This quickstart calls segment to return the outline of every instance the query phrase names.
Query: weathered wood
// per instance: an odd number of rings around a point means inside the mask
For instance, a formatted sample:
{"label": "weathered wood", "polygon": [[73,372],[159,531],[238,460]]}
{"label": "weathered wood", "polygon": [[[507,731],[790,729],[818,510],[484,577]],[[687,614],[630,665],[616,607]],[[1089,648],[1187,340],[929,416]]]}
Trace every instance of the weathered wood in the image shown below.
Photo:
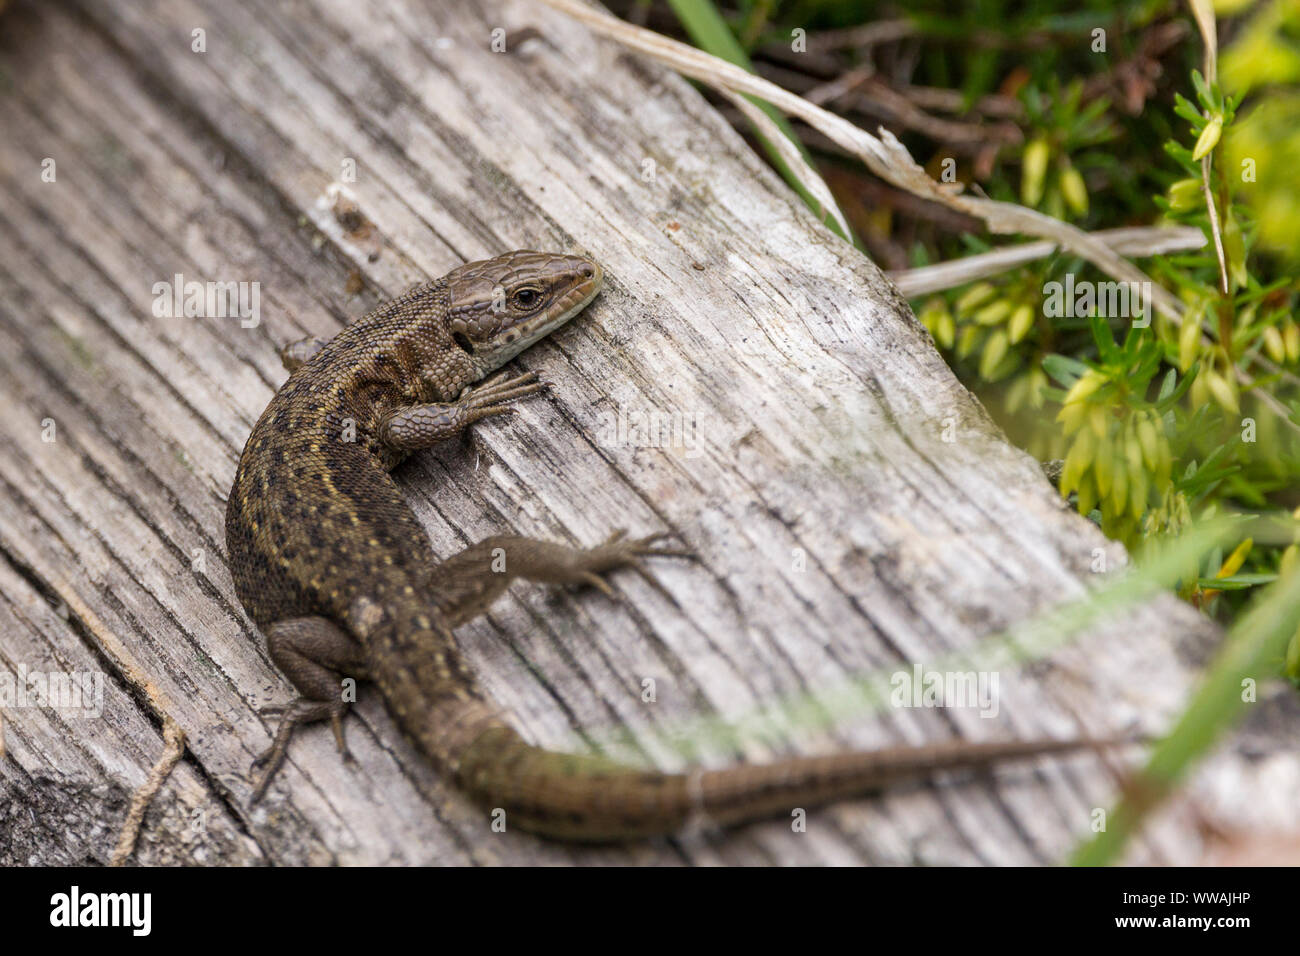
{"label": "weathered wood", "polygon": [[[614,578],[620,599],[521,588],[459,636],[489,689],[533,740],[564,748],[623,725],[642,759],[672,769],[683,763],[654,733],[699,713],[731,718],[875,668],[924,664],[1085,589],[1095,548],[1122,558],[1091,526],[1066,511],[1030,459],[1010,447],[950,372],[878,270],[819,226],[687,83],[618,52],[560,17],[522,3],[98,3],[19,6],[7,13],[0,48],[6,79],[0,101],[0,388],[5,455],[0,456],[0,667],[107,671],[103,718],[72,720],[38,707],[5,710],[9,759],[0,762],[0,863],[106,861],[129,796],[162,750],[159,715],[101,646],[110,632],[168,697],[189,751],[145,817],[138,862],[417,862],[1038,863],[1058,860],[1115,794],[1114,778],[1093,756],[846,804],[813,815],[807,834],[778,821],[731,833],[617,848],[573,848],[489,830],[486,819],[410,750],[371,693],[348,725],[360,770],[342,767],[325,728],[303,732],[265,804],[249,809],[250,765],[274,723],[257,709],[290,697],[234,597],[223,559],[223,502],[248,428],[283,378],[274,347],[308,333],[329,335],[387,295],[466,260],[524,247],[586,252],[605,265],[609,287],[587,315],[520,359],[555,385],[511,420],[483,424],[470,441],[415,458],[399,475],[439,554],[506,530],[593,544],[615,527],[677,530],[702,561],[655,564],[667,598],[630,573]],[[1184,698],[1215,628],[1165,597],[1018,674],[1003,672],[997,720],[966,710],[897,709],[822,733],[796,724],[738,754],[704,740],[698,759],[709,764],[894,742],[1159,729]],[[154,318],[152,285],[175,276],[260,282],[263,320]],[[1169,813],[1148,832],[1134,859],[1189,861],[1199,845],[1187,813]],[[1248,764],[1230,755],[1201,777],[1225,814],[1247,814]],[[359,175],[349,188],[372,231],[358,238],[338,224],[328,192],[350,159]],[[696,425],[686,439],[647,447],[617,425],[653,413]],[[492,53],[491,30],[533,26],[545,37]],[[658,702],[642,703],[642,679],[655,678]],[[193,29],[206,30],[206,53],[191,51]],[[41,181],[44,158],[56,160],[57,182]]]}

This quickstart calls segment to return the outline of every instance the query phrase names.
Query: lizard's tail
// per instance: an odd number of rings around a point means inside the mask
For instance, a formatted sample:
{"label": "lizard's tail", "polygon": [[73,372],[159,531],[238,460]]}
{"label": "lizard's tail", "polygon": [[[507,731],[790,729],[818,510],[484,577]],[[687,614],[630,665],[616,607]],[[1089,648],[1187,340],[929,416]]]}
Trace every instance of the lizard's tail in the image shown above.
{"label": "lizard's tail", "polygon": [[[487,702],[447,633],[440,638],[428,628],[433,611],[412,605],[408,622],[399,614],[385,620],[385,633],[370,634],[370,664],[397,720],[418,746],[489,812],[503,811],[505,825],[558,838],[587,841],[616,841],[674,832],[696,822],[724,826],[774,816],[924,778],[943,771],[979,769],[998,763],[1105,746],[1116,741],[1041,740],[977,743],[962,742],[788,759],[770,764],[676,774],[640,770],[597,757],[559,753],[529,745]],[[394,702],[419,702],[417,708]]]}
{"label": "lizard's tail", "polygon": [[595,758],[563,754],[530,746],[511,729],[500,724],[480,735],[457,762],[459,781],[483,807],[504,811],[506,824],[555,838],[588,841],[615,841],[675,832],[694,822],[725,826],[768,817],[788,816],[795,810],[871,792],[899,783],[922,779],[943,771],[984,768],[996,763],[1104,746],[1089,740],[1040,740],[982,743],[954,742],[928,746],[788,759],[770,764],[677,774],[641,771]]}

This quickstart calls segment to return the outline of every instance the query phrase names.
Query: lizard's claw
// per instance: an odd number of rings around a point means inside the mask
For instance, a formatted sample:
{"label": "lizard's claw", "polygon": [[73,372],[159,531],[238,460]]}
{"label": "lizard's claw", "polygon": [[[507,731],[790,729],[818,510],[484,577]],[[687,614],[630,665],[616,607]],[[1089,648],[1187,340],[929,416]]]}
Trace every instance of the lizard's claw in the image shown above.
{"label": "lizard's claw", "polygon": [[599,572],[637,565],[639,557],[650,556],[670,556],[695,558],[696,554],[692,550],[657,547],[658,542],[673,536],[673,532],[659,532],[639,538],[627,538],[627,529],[619,529],[614,532],[600,545],[585,552],[586,571]]}
{"label": "lizard's claw", "polygon": [[502,370],[486,379],[468,386],[462,391],[461,399],[473,394],[491,390],[508,384],[515,385],[537,380],[536,372],[527,372],[512,379],[510,370]]}
{"label": "lizard's claw", "polygon": [[263,769],[276,755],[276,749],[274,744],[255,757],[251,762],[251,769]]}
{"label": "lizard's claw", "polygon": [[548,383],[538,381],[536,373],[530,372],[509,378],[509,372],[502,372],[467,390],[457,399],[455,405],[464,425],[470,425],[489,417],[505,414],[514,414],[516,409],[508,403],[516,399],[546,389]]}
{"label": "lizard's claw", "polygon": [[[671,556],[697,559],[698,555],[693,550],[653,547],[657,542],[672,537],[675,533],[666,531],[656,533],[637,539],[633,539],[627,542],[630,550],[638,556]],[[606,543],[611,544],[623,540],[626,534],[626,529],[614,533]]]}
{"label": "lizard's claw", "polygon": [[616,596],[608,583],[596,573],[588,571],[581,571],[579,575],[580,580],[596,588],[608,597],[612,599]]}
{"label": "lizard's claw", "polygon": [[692,559],[698,558],[695,552],[685,549],[657,547],[657,542],[672,536],[673,532],[661,532],[638,538],[628,538],[626,528],[614,531],[601,545],[582,553],[581,567],[577,576],[579,580],[597,587],[607,596],[613,597],[613,591],[600,575],[621,568],[630,568],[636,571],[652,586],[671,601],[671,597],[663,586],[640,559],[644,557],[682,557]]}
{"label": "lizard's claw", "polygon": [[495,405],[545,389],[549,384],[539,381],[536,372],[529,372],[509,378],[509,372],[502,372],[466,390],[457,400],[457,404],[468,410]]}
{"label": "lizard's claw", "polygon": [[269,708],[282,711],[283,716],[270,746],[252,761],[252,770],[263,770],[253,789],[249,803],[257,803],[264,795],[272,778],[284,762],[291,737],[299,724],[329,718],[339,750],[345,762],[350,764],[355,763],[344,739],[342,720],[348,705],[337,702],[315,700],[300,698],[287,707]]}
{"label": "lizard's claw", "polygon": [[249,804],[255,804],[260,801],[265,794],[271,780],[282,764],[286,754],[286,747],[282,745],[278,733],[276,740],[267,750],[255,757],[252,763],[252,769],[263,771],[254,785]]}
{"label": "lizard's claw", "polygon": [[336,709],[331,714],[330,720],[338,751],[344,763],[349,766],[356,766],[356,761],[346,741],[343,725],[344,709]]}
{"label": "lizard's claw", "polygon": [[278,727],[274,739],[269,747],[253,759],[251,767],[254,770],[262,769],[262,773],[255,784],[250,799],[250,804],[257,804],[265,794],[271,780],[282,765],[287,754],[288,743],[299,720],[295,713],[296,703],[287,708],[280,708],[285,714]]}

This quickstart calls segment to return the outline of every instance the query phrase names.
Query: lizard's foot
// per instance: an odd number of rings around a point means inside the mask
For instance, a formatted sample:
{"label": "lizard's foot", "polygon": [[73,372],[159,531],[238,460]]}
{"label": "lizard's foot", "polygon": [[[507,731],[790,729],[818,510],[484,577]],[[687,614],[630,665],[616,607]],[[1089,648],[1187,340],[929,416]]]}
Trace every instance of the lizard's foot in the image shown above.
{"label": "lizard's foot", "polygon": [[621,529],[595,548],[582,548],[519,536],[495,536],[481,540],[438,565],[430,575],[430,585],[447,627],[455,628],[483,612],[514,580],[523,579],[555,586],[592,585],[611,598],[615,594],[601,575],[620,568],[633,568],[672,603],[672,598],[641,562],[643,558],[666,556],[694,558],[693,551],[659,546],[669,533],[661,533],[630,539]]}
{"label": "lizard's foot", "polygon": [[657,543],[672,536],[672,532],[661,532],[638,538],[628,538],[626,529],[618,529],[601,545],[582,551],[574,552],[572,568],[574,574],[573,583],[586,583],[601,590],[606,596],[613,597],[613,591],[601,575],[622,568],[633,568],[649,583],[667,597],[667,592],[640,559],[655,556],[697,558],[695,552],[685,549],[657,547]]}
{"label": "lizard's foot", "polygon": [[381,444],[393,452],[408,452],[423,449],[457,436],[471,425],[488,417],[514,413],[513,400],[539,391],[547,387],[547,383],[539,382],[535,373],[531,372],[516,376],[503,372],[477,385],[466,388],[454,402],[423,404],[399,407],[389,412],[379,423],[378,431]]}
{"label": "lizard's foot", "polygon": [[501,372],[478,384],[465,389],[454,404],[463,410],[467,425],[495,414],[511,413],[515,410],[508,403],[517,398],[540,391],[548,387],[548,383],[539,381],[535,371],[511,377],[510,372]]}
{"label": "lizard's foot", "polygon": [[272,778],[284,762],[287,752],[288,745],[296,728],[302,724],[330,719],[340,753],[347,764],[356,763],[348,748],[343,734],[342,719],[347,710],[347,705],[337,701],[321,701],[299,698],[286,708],[275,708],[283,711],[284,715],[278,727],[272,744],[252,761],[252,769],[264,771],[254,787],[250,803],[257,803],[264,795]]}

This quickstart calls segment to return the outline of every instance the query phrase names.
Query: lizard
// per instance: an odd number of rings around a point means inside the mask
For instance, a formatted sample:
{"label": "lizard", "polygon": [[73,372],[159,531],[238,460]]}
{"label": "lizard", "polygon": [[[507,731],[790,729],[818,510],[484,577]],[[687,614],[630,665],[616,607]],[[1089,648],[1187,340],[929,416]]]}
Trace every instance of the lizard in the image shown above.
{"label": "lizard", "polygon": [[270,658],[300,694],[284,711],[270,747],[255,760],[254,803],[263,796],[297,726],[329,720],[339,752],[350,761],[342,723],[350,705],[341,688],[345,676],[376,683],[394,720],[424,755],[483,808],[505,811],[508,824],[557,839],[617,841],[675,832],[703,820],[722,827],[879,790],[896,782],[1094,746],[1093,741],[1052,739],[946,743],[792,758],[765,764],[674,774],[636,768],[596,755],[562,753],[530,745],[486,696],[455,641],[453,630],[480,614],[517,578],[558,586],[590,584],[613,596],[603,576],[622,568],[646,570],[643,559],[693,555],[665,544],[666,532],[633,538],[622,531],[587,549],[518,536],[491,536],[440,562],[389,472],[409,455],[459,435],[478,422],[515,412],[515,402],[547,387],[535,374],[500,371],[509,360],[580,313],[602,289],[603,269],[588,257],[518,251],[459,267],[376,308],[326,342],[314,338],[289,345],[280,354],[291,374],[256,422],[241,455],[227,503],[225,540],[237,598],[266,637]]}

